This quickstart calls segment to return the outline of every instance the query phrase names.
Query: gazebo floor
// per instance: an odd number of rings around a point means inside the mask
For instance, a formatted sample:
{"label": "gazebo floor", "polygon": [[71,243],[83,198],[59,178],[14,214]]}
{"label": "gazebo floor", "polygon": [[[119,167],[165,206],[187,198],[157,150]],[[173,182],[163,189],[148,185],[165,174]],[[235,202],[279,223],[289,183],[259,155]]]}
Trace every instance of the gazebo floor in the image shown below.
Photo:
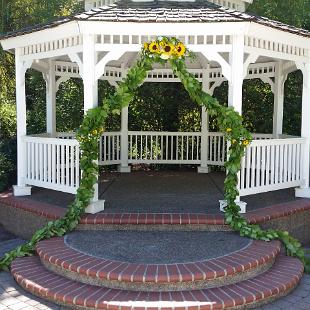
{"label": "gazebo floor", "polygon": [[[127,174],[122,174],[115,172],[103,173],[100,178],[99,189],[99,193],[100,199],[105,199],[105,213],[198,213],[215,214],[220,213],[219,208],[219,200],[223,199],[224,184],[225,172],[212,172],[208,174],[199,174],[193,171],[186,171],[166,171],[162,172],[154,171],[138,171]],[[247,212],[274,205],[298,200],[294,195],[294,189],[282,190],[242,197],[242,201],[247,202]],[[74,195],[64,193],[56,191],[39,188],[33,188],[32,195],[26,198],[36,201],[49,203],[61,207],[65,207],[74,199]]]}

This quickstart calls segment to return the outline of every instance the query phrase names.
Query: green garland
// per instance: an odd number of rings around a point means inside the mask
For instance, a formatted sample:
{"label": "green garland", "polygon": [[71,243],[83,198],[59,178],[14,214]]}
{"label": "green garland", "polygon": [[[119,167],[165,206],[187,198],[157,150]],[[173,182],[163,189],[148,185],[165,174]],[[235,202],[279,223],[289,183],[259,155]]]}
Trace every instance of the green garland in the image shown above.
{"label": "green garland", "polygon": [[99,156],[98,142],[103,130],[103,125],[109,113],[119,114],[122,108],[128,106],[133,99],[136,89],[144,82],[148,71],[152,69],[152,64],[157,63],[165,64],[167,61],[171,66],[174,74],[178,76],[193,101],[207,109],[210,115],[215,116],[221,132],[225,132],[225,137],[229,142],[228,159],[225,165],[227,173],[224,185],[227,204],[225,211],[225,217],[226,223],[243,236],[258,240],[268,241],[277,239],[282,241],[286,249],[288,255],[297,257],[304,263],[306,272],[310,272],[310,264],[304,253],[300,243],[286,232],[275,230],[263,230],[257,225],[250,224],[239,214],[240,208],[235,202],[236,198],[239,194],[238,189],[238,175],[241,165],[241,160],[244,155],[245,149],[252,139],[251,135],[244,127],[242,123],[242,117],[230,107],[224,107],[214,98],[203,91],[201,85],[192,74],[187,71],[185,61],[186,57],[193,58],[194,56],[178,39],[174,38],[161,37],[154,41],[144,44],[140,57],[135,65],[128,72],[127,76],[119,85],[114,94],[104,100],[103,106],[92,109],[88,111],[77,133],[77,139],[80,144],[81,154],[80,166],[83,173],[74,202],[69,205],[66,215],[61,219],[49,222],[46,226],[36,232],[29,242],[8,253],[0,261],[0,270],[9,268],[12,261],[18,257],[33,255],[37,242],[57,236],[62,236],[71,231],[78,225],[80,219],[94,194],[94,185],[97,181],[98,175],[98,166],[95,162]]}

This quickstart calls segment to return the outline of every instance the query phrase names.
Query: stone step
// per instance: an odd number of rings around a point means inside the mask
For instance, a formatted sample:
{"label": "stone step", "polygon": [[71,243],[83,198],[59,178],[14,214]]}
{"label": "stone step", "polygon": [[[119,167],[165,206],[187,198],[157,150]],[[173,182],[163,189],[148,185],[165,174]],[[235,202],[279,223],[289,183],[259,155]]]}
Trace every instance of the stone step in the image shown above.
{"label": "stone step", "polygon": [[216,287],[234,283],[251,278],[271,268],[281,248],[280,241],[265,242],[261,241],[250,241],[244,248],[226,255],[219,257],[202,261],[177,263],[133,263],[108,259],[101,258],[90,255],[77,250],[69,246],[63,237],[59,237],[39,242],[36,249],[39,256],[45,267],[51,271],[67,278],[88,284],[102,286],[110,288],[143,291],[179,291],[189,289],[196,289]]}
{"label": "stone step", "polygon": [[223,287],[195,290],[164,292],[148,292],[121,290],[95,286],[78,282],[65,278],[46,269],[41,263],[39,257],[28,257],[16,259],[11,266],[11,273],[19,284],[26,290],[40,297],[74,309],[100,309],[135,310],[142,309],[146,310],[151,309],[181,310],[188,309],[194,310],[223,309],[241,309],[251,308],[272,301],[285,295],[295,288],[302,276],[303,272],[303,264],[297,259],[291,257],[279,256],[271,269],[266,272],[259,275],[252,279],[242,281],[236,284],[231,284]]}

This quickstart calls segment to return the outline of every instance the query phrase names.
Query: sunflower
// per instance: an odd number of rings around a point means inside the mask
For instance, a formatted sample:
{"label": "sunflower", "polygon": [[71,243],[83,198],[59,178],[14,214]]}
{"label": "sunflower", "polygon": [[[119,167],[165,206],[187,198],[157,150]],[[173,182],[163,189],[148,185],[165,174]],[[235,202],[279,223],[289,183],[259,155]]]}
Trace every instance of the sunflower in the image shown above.
{"label": "sunflower", "polygon": [[146,52],[149,48],[149,45],[146,41],[143,46],[143,48]]}
{"label": "sunflower", "polygon": [[177,44],[175,48],[175,54],[179,57],[183,56],[185,54],[186,50],[185,46],[184,44],[180,42],[180,43]]}
{"label": "sunflower", "polygon": [[248,140],[244,140],[243,143],[244,146],[246,146],[250,143],[249,142]]}
{"label": "sunflower", "polygon": [[159,53],[160,51],[159,45],[158,43],[153,41],[153,42],[150,43],[148,49],[149,47],[149,51],[152,53]]}
{"label": "sunflower", "polygon": [[227,128],[226,131],[228,133],[229,133],[233,130],[231,128]]}

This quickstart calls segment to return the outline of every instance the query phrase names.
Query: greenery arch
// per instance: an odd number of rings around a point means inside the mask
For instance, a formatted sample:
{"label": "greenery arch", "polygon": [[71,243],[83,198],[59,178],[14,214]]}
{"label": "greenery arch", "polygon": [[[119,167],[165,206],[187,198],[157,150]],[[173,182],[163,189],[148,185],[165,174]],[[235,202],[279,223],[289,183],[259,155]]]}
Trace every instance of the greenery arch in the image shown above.
{"label": "greenery arch", "polygon": [[114,94],[104,100],[103,106],[94,108],[88,111],[77,133],[77,138],[80,144],[82,154],[80,164],[83,174],[74,202],[70,204],[67,212],[64,218],[50,222],[44,227],[36,232],[29,242],[6,254],[4,258],[0,260],[0,270],[8,268],[11,263],[15,258],[33,254],[37,242],[56,236],[62,236],[75,228],[94,194],[94,188],[98,175],[98,166],[96,162],[99,155],[98,144],[100,136],[104,130],[102,125],[110,112],[119,114],[122,108],[128,106],[133,98],[135,90],[144,82],[148,71],[152,69],[152,63],[169,63],[173,71],[178,77],[189,94],[191,99],[199,105],[205,107],[212,116],[216,117],[220,130],[225,133],[225,137],[229,142],[228,159],[225,165],[227,173],[224,185],[227,204],[225,211],[225,220],[232,228],[243,236],[258,240],[268,241],[278,239],[283,242],[289,255],[298,257],[305,265],[306,271],[310,272],[310,264],[304,253],[300,243],[285,231],[273,230],[263,230],[257,225],[249,224],[239,213],[240,209],[235,200],[239,193],[237,188],[238,184],[238,174],[246,146],[250,143],[252,138],[250,134],[244,127],[242,117],[230,107],[224,107],[214,98],[203,91],[201,85],[192,74],[187,71],[185,63],[185,58],[194,58],[194,54],[187,49],[182,42],[175,38],[160,37],[149,43],[145,43],[141,51],[140,57],[132,68],[128,72],[127,76],[119,85]]}

